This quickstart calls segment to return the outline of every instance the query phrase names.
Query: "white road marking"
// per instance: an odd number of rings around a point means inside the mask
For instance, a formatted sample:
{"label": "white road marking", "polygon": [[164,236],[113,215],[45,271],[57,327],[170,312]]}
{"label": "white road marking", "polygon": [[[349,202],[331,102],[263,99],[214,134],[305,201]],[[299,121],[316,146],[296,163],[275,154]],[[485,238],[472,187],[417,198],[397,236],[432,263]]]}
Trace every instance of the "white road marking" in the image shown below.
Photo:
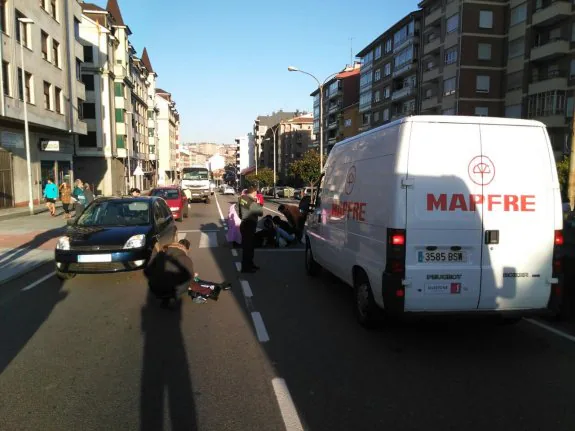
{"label": "white road marking", "polygon": [[241,284],[244,295],[244,296],[249,298],[253,297],[253,293],[250,286],[248,281],[246,280],[240,280],[240,284]]}
{"label": "white road marking", "polygon": [[55,275],[56,275],[56,272],[54,271],[50,273],[39,279],[27,286],[21,289],[21,291],[27,291],[37,286],[43,282],[49,279]]}
{"label": "white road marking", "polygon": [[253,312],[251,313],[252,317],[252,321],[253,320],[256,331],[257,336],[259,341],[263,343],[269,341],[270,339],[268,334],[264,323],[260,313],[258,312]]}
{"label": "white road marking", "polygon": [[237,257],[238,255],[238,253],[236,249],[232,249],[231,252],[234,257]]}
{"label": "white road marking", "polygon": [[213,195],[217,198],[215,198],[217,206],[218,211],[220,216],[221,221],[224,222],[225,222],[225,219],[221,209],[221,207],[218,200],[217,195]]}
{"label": "white road marking", "polygon": [[286,383],[284,379],[280,378],[272,378],[272,384],[280,410],[285,426],[287,431],[303,431],[303,427]]}
{"label": "white road marking", "polygon": [[241,262],[235,262],[236,269],[239,273],[241,270]]}
{"label": "white road marking", "polygon": [[566,339],[570,341],[575,342],[575,336],[569,334],[565,332],[548,325],[545,324],[536,320],[529,318],[525,318],[524,320],[532,324],[548,331]]}
{"label": "white road marking", "polygon": [[178,231],[178,241],[179,241],[186,238],[187,235],[186,232],[180,231]]}
{"label": "white road marking", "polygon": [[211,248],[218,247],[217,234],[214,232],[201,232],[200,240],[199,244],[199,248]]}

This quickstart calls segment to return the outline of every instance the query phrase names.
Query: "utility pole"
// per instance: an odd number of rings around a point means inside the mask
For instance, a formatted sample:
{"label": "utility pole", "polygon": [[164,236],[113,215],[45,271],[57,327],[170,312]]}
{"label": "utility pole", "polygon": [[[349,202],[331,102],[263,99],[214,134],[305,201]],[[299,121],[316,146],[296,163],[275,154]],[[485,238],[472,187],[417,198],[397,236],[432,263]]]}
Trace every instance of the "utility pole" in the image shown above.
{"label": "utility pole", "polygon": [[571,211],[575,211],[575,103],[574,108],[572,116],[571,125],[571,131],[570,154],[569,176],[568,179],[568,195],[570,206]]}

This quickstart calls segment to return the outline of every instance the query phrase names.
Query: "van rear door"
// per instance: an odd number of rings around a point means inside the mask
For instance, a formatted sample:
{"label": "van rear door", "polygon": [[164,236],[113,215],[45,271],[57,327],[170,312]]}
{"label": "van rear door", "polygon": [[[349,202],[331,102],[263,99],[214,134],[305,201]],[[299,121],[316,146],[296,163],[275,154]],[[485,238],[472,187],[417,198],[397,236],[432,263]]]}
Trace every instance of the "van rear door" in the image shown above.
{"label": "van rear door", "polygon": [[479,126],[473,124],[420,122],[414,121],[411,126],[406,187],[406,262],[405,311],[437,311],[476,310],[480,294],[482,231],[481,215],[483,208],[475,203],[482,192],[482,185],[474,183],[469,173],[469,167],[472,160],[481,155],[480,135]]}
{"label": "van rear door", "polygon": [[542,127],[503,125],[481,125],[481,142],[485,165],[483,179],[483,223],[485,232],[483,242],[483,264],[481,294],[478,308],[483,310],[542,309],[546,307],[550,297],[555,223],[555,200],[559,198],[557,190],[553,190],[554,166],[546,132]]}

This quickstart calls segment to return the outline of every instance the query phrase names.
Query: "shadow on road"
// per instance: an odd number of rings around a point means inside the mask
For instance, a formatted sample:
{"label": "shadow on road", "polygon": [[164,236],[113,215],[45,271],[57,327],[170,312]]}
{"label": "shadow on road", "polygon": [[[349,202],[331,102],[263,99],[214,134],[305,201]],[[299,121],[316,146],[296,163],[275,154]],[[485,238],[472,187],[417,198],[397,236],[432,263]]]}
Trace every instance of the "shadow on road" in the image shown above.
{"label": "shadow on road", "polygon": [[181,328],[182,313],[180,301],[173,309],[168,310],[160,308],[157,300],[152,295],[148,295],[148,300],[142,310],[142,331],[144,336],[143,367],[141,382],[140,411],[140,431],[155,431],[164,429],[165,414],[164,400],[167,399],[169,415],[172,430],[197,430],[196,412],[188,361]]}
{"label": "shadow on road", "polygon": [[0,255],[0,266],[1,266],[12,260],[16,259],[25,255],[31,251],[40,247],[47,242],[62,235],[65,230],[65,227],[61,227],[59,228],[51,229],[41,233],[35,236],[34,238],[18,247],[10,250]]}
{"label": "shadow on road", "polygon": [[12,361],[26,345],[48,318],[58,303],[64,300],[69,293],[62,291],[65,282],[55,279],[45,284],[42,289],[28,291],[23,294],[18,294],[0,304],[0,376]]}

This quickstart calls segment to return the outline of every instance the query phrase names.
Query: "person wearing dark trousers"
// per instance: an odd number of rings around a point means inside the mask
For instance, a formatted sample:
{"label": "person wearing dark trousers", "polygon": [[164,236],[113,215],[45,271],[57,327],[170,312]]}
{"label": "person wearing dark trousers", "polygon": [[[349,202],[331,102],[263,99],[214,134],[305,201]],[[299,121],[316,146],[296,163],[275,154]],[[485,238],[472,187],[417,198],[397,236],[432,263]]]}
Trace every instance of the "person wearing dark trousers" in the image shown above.
{"label": "person wearing dark trousers", "polygon": [[255,243],[255,237],[258,219],[259,217],[263,216],[263,210],[261,205],[257,202],[256,189],[251,186],[244,195],[240,196],[238,205],[240,219],[241,217],[240,231],[242,238],[242,273],[253,273],[260,268],[253,263]]}

